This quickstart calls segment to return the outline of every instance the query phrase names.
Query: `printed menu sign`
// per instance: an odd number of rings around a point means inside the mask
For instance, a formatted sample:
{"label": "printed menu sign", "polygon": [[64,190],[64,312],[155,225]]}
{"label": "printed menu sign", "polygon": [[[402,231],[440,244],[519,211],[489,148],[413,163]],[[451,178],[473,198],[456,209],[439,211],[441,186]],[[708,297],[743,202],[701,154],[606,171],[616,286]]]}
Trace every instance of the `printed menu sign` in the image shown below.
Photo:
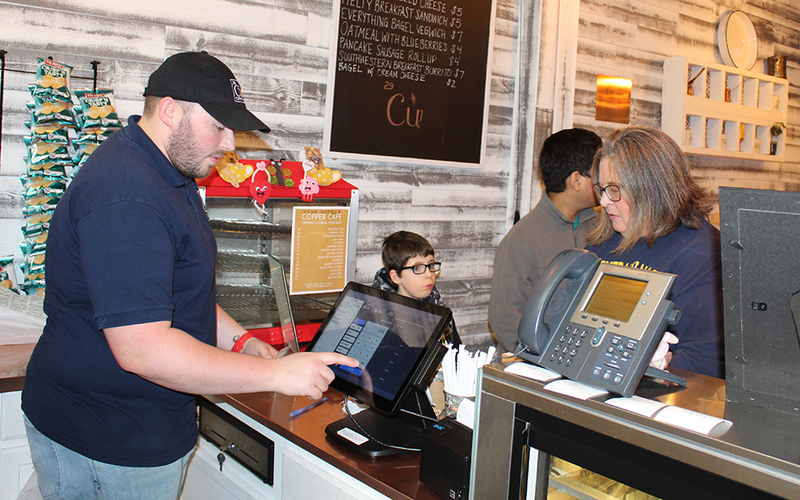
{"label": "printed menu sign", "polygon": [[295,207],[293,211],[291,242],[291,269],[290,294],[303,294],[341,291],[346,285],[347,248],[348,244],[347,236],[349,208],[337,207]]}
{"label": "printed menu sign", "polygon": [[376,156],[409,159],[411,163],[447,163],[480,164],[483,150],[489,50],[494,0],[335,0],[334,31],[329,69],[329,81],[326,108],[325,147],[332,156],[372,159]]}

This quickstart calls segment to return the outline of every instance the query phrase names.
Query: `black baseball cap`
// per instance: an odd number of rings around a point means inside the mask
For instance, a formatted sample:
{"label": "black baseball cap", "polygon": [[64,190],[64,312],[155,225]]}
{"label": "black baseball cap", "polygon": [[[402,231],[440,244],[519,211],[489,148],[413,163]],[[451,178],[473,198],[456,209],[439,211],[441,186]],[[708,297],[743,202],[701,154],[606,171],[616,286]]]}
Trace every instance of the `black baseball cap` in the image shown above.
{"label": "black baseball cap", "polygon": [[169,97],[178,100],[198,103],[213,117],[228,128],[242,131],[257,130],[268,133],[271,129],[246,109],[239,84],[231,70],[220,60],[203,51],[177,53],[166,59],[157,70],[152,73],[144,92],[144,96]]}

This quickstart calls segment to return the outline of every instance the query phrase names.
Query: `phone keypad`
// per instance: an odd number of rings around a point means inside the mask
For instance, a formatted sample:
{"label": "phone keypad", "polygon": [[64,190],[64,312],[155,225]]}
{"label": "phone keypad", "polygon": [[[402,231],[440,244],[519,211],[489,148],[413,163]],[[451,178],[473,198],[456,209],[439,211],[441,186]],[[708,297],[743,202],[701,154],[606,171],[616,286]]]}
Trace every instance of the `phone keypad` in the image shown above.
{"label": "phone keypad", "polygon": [[631,361],[639,346],[638,341],[619,335],[610,335],[605,345],[603,354],[599,357],[597,362],[592,371],[592,378],[608,384],[619,385],[623,382],[624,378],[630,367]]}
{"label": "phone keypad", "polygon": [[553,364],[565,367],[571,367],[581,352],[581,347],[588,344],[603,350],[591,371],[591,378],[601,382],[606,385],[621,385],[630,368],[631,362],[639,346],[638,341],[620,335],[609,333],[603,325],[596,329],[573,323],[565,327],[549,352],[544,359]]}
{"label": "phone keypad", "polygon": [[550,362],[568,367],[572,365],[579,352],[580,347],[584,345],[586,339],[590,334],[592,329],[577,325],[572,324],[567,326],[552,349],[548,358]]}

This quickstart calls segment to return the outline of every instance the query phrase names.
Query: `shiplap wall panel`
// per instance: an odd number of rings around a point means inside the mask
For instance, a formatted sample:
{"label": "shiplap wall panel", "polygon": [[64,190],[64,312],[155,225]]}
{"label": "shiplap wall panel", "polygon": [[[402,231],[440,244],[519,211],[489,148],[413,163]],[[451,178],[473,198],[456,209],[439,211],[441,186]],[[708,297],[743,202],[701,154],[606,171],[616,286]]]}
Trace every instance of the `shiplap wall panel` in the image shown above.
{"label": "shiplap wall panel", "polygon": [[[388,189],[424,187],[444,188],[445,191],[457,191],[465,186],[482,187],[491,191],[502,192],[505,183],[500,172],[482,169],[434,168],[429,167],[381,162],[335,161],[336,167],[341,170],[348,169],[349,178],[358,179],[360,189]],[[493,168],[489,164],[486,169]]]}
{"label": "shiplap wall panel", "polygon": [[514,103],[515,81],[513,78],[508,77],[495,77],[491,79],[489,103],[495,105],[503,107],[511,110]]}
{"label": "shiplap wall panel", "polygon": [[[425,231],[429,240],[437,252],[445,250],[455,251],[469,245],[473,239],[486,240],[492,247],[491,243],[499,244],[498,231],[498,223],[493,220],[486,220],[430,221],[426,220],[416,221],[407,221],[397,220],[391,223],[376,221],[363,221],[363,227],[360,227],[360,244],[359,249],[364,253],[373,252],[380,254],[383,241],[390,234],[399,230],[406,230],[418,232]],[[448,266],[459,265],[458,261],[447,263]]]}
{"label": "shiplap wall panel", "polygon": [[26,7],[4,2],[2,21],[3,27],[0,37],[2,41],[14,41],[13,47],[23,47],[40,49],[46,51],[56,49],[59,54],[101,54],[109,58],[139,58],[157,60],[162,58],[164,45],[163,41],[164,27],[159,24],[99,16],[89,16],[79,13],[61,11],[48,8]]}
{"label": "shiplap wall panel", "polygon": [[[113,87],[120,102],[132,103],[125,115],[141,112],[141,95],[148,76],[167,54],[186,50],[206,50],[224,60],[239,77],[249,107],[273,128],[273,134],[237,134],[237,145],[247,157],[302,159],[302,147],[321,145],[332,13],[331,2],[294,0],[252,2],[209,0],[164,3],[150,0],[135,2],[84,0],[80,2],[0,2],[0,47],[8,51],[7,66],[29,74],[7,72],[0,188],[0,218],[15,231],[2,231],[0,254],[12,253],[22,236],[18,233],[22,203],[18,175],[24,171],[22,137],[27,132],[22,123],[26,118],[27,84],[32,82],[37,57],[52,56],[58,61],[75,67],[74,76],[91,78],[90,60],[100,61],[98,76],[101,86]],[[325,162],[361,189],[361,217],[357,277],[368,282],[380,262],[380,247],[375,245],[376,234],[411,227],[442,246],[442,254],[458,264],[439,285],[459,295],[450,300],[462,329],[486,337],[486,318],[493,251],[505,231],[507,173],[511,147],[515,71],[516,3],[512,0],[500,0],[497,5],[496,40],[492,50],[486,164],[479,169],[439,168],[329,159]],[[89,87],[92,81],[83,79],[80,86]]]}
{"label": "shiplap wall panel", "polygon": [[631,79],[633,83],[630,123],[660,127],[663,60],[668,56],[685,55],[718,63],[722,62],[716,44],[716,27],[720,16],[727,10],[736,9],[745,11],[753,22],[759,37],[758,56],[754,71],[765,72],[764,59],[774,54],[787,55],[787,76],[790,82],[785,162],[740,161],[722,158],[690,156],[693,172],[704,185],[710,187],[714,197],[720,185],[757,188],[798,190],[797,173],[800,169],[800,86],[800,4],[789,0],[768,1],[752,0],[685,0],[681,1],[635,0],[621,4],[612,4],[596,0],[583,0],[581,4],[574,123],[594,130],[604,136],[623,125],[594,121],[597,73]]}
{"label": "shiplap wall panel", "polygon": [[209,32],[221,32],[253,38],[266,38],[293,43],[305,43],[306,36],[303,30],[308,11],[330,16],[330,2],[280,0],[275,1],[196,0],[190,2],[180,1],[166,2],[162,0],[138,0],[134,2],[123,0],[93,0],[67,1],[33,0],[13,3],[42,7],[54,12],[67,11],[82,15],[89,28],[83,31],[91,32],[93,18],[105,18],[111,20],[132,20],[160,26],[173,25],[199,29]]}
{"label": "shiplap wall panel", "polygon": [[17,177],[4,175],[0,177],[0,219],[7,219],[17,221],[17,227],[13,234],[13,238],[7,241],[4,249],[2,255],[7,255],[15,253],[15,245],[19,243],[22,239],[22,233],[17,230],[24,224],[21,220],[21,212],[24,206],[22,199],[20,195],[21,187],[20,181]]}
{"label": "shiplap wall panel", "polygon": [[[121,116],[141,112],[142,92],[148,76],[166,55],[183,50],[208,50],[228,63],[240,79],[248,106],[274,129],[272,134],[237,133],[237,146],[246,157],[302,159],[302,147],[321,145],[331,30],[331,0],[143,0],[132,2],[117,0],[37,0],[0,2],[0,49],[7,50],[7,68],[29,73],[7,72],[0,175],[0,254],[14,253],[21,237],[19,175],[25,169],[22,160],[27,84],[32,82],[37,57],[51,56],[74,67],[75,82],[88,88],[92,74],[90,60],[100,61],[97,79],[115,90]],[[446,168],[325,158],[327,163],[360,189],[360,224],[356,279],[368,282],[380,264],[380,242],[388,233],[405,228],[428,236],[446,266],[438,283],[446,302],[453,307],[460,329],[472,342],[488,339],[487,310],[493,252],[503,235],[519,191],[508,185],[516,151],[525,147],[514,142],[517,120],[535,118],[518,116],[518,68],[530,62],[518,60],[519,19],[533,20],[533,1],[497,0],[492,56],[485,162],[479,169]],[[788,77],[791,82],[785,163],[725,160],[711,157],[691,158],[697,176],[713,190],[724,184],[800,191],[800,45],[800,6],[793,0],[633,0],[623,3],[586,0],[580,1],[573,123],[606,136],[623,125],[594,120],[597,73],[629,78],[633,81],[631,122],[659,126],[663,58],[675,55],[689,55],[719,61],[714,35],[717,19],[726,9],[739,8],[750,14],[760,35],[759,58],[778,53],[788,55]],[[544,117],[533,132],[539,145],[549,132],[554,104],[553,85],[557,63],[553,36],[542,36],[535,115]],[[541,33],[559,30],[559,2],[543,1]]]}
{"label": "shiplap wall panel", "polygon": [[[328,49],[296,44],[289,44],[271,40],[262,40],[224,33],[209,33],[198,30],[175,27],[169,27],[166,34],[166,52],[171,53],[194,50],[205,50],[224,60],[238,77],[242,74],[242,86],[245,91],[247,78],[256,75],[268,75],[272,77],[313,81],[323,83],[327,80]],[[261,90],[256,87],[253,91]]]}

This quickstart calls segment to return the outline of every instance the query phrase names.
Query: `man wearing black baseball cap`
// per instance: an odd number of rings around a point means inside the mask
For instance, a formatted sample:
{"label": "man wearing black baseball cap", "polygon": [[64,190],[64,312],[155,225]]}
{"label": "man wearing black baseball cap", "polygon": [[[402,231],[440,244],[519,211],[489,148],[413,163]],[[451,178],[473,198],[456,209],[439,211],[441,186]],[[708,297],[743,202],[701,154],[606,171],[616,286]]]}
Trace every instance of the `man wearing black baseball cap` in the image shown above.
{"label": "man wearing black baseball cap", "polygon": [[270,128],[246,109],[239,83],[229,68],[218,59],[204,51],[179,53],[170,57],[150,76],[148,84],[144,92],[144,96],[171,97],[176,100],[198,103],[213,117],[228,128],[241,131],[256,130],[269,133]]}
{"label": "man wearing black baseball cap", "polygon": [[215,277],[216,244],[195,179],[205,177],[225,151],[235,149],[233,130],[269,130],[245,108],[238,82],[224,63],[205,53],[184,53],[171,56],[152,74],[147,84],[144,115],[131,117],[128,126],[109,137],[83,165],[54,211],[48,239],[45,310],[49,318],[28,366],[22,400],[29,442],[41,492],[47,498],[178,499],[188,459],[198,440],[194,395],[268,391],[319,398],[333,378],[330,364],[358,365],[354,359],[334,353],[300,353],[273,360],[275,349],[251,336],[216,304]]}

